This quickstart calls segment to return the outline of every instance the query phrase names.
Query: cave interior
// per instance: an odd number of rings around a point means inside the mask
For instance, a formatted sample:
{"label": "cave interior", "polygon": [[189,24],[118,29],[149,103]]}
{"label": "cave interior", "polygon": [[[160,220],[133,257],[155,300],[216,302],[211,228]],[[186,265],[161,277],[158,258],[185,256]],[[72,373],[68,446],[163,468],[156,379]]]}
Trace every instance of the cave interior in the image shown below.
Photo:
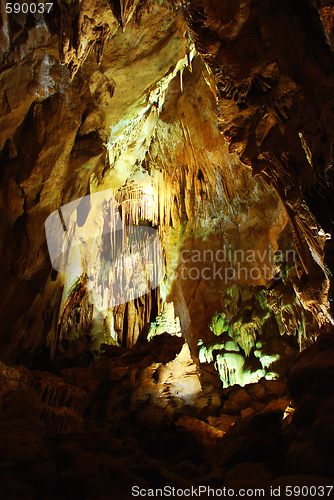
{"label": "cave interior", "polygon": [[330,496],[334,481],[334,81],[334,0],[56,0],[50,3],[21,2],[1,4],[0,31],[0,343],[0,495],[5,500],[126,500],[136,497],[210,497],[210,487],[219,497],[242,488],[265,488],[266,499],[275,496],[297,496]]}

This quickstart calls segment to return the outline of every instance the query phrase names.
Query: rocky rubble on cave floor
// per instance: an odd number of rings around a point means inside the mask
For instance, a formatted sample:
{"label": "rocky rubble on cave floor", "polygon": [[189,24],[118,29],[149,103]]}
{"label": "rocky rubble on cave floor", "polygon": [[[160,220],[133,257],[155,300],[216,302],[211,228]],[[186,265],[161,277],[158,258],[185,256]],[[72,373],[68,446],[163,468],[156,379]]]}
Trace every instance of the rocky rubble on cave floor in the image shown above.
{"label": "rocky rubble on cave floor", "polygon": [[[62,371],[60,375],[1,364],[0,463],[1,498],[9,499],[105,499],[131,498],[131,487],[158,488],[168,485],[180,488],[202,485],[218,488],[223,485],[268,484],[287,474],[311,474],[314,437],[322,432],[323,436],[318,448],[316,473],[332,476],[333,465],[327,452],[327,469],[323,469],[319,457],[321,446],[330,447],[334,425],[318,412],[325,393],[329,393],[334,364],[334,336],[323,337],[299,356],[289,375],[288,386],[297,404],[297,419],[294,423],[294,404],[284,382],[264,379],[244,387],[234,386],[224,389],[213,366],[209,364],[195,365],[185,339],[163,333],[139,349],[130,350],[106,345],[102,358],[87,368],[71,368]],[[311,358],[312,366],[306,378],[304,371]]]}
{"label": "rocky rubble on cave floor", "polygon": [[[145,488],[277,484],[323,485],[334,477],[334,333],[330,334],[334,309],[334,247],[333,243],[334,129],[334,9],[332,0],[287,1],[249,0],[144,1],[58,0],[48,15],[3,12],[0,28],[0,112],[0,457],[0,500],[103,500],[131,498],[131,485]],[[115,264],[113,260],[123,240],[116,234],[120,215],[125,224],[158,231],[165,263],[144,258],[150,273],[155,262],[157,276],[164,275],[162,286],[113,308],[108,292],[123,270],[126,251]],[[53,213],[58,217],[57,249],[80,242],[80,249],[66,255],[80,256],[74,275],[52,268],[43,226]],[[132,291],[143,287],[137,265],[128,276]],[[61,221],[60,213],[81,198],[79,205]],[[89,252],[83,241],[95,239],[96,248]],[[106,191],[103,203],[90,202]]]}

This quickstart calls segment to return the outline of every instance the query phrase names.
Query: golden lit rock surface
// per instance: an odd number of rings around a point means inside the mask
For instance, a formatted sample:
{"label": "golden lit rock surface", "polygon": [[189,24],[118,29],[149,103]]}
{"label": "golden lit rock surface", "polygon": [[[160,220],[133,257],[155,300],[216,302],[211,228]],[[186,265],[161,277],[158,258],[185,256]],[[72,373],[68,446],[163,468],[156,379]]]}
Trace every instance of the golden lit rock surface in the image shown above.
{"label": "golden lit rock surface", "polygon": [[[131,498],[131,485],[146,488],[237,485],[241,484],[328,484],[333,474],[332,330],[334,309],[333,182],[334,97],[333,4],[331,0],[280,1],[256,0],[166,0],[73,1],[57,0],[48,14],[7,13],[2,4],[0,28],[0,453],[0,492],[2,498],[84,499]],[[131,234],[131,227],[157,235],[162,259],[141,250],[141,261],[131,268],[125,255],[120,259],[117,250]],[[53,236],[65,265],[52,268],[45,223],[53,213],[60,219]],[[121,275],[126,284],[115,305],[111,291]],[[110,193],[103,203],[92,203],[104,192]],[[154,273],[161,278],[161,285],[152,287]],[[64,206],[77,205],[67,218]],[[117,236],[117,219],[125,231]]]}
{"label": "golden lit rock surface", "polygon": [[[3,55],[4,70],[1,79],[8,106],[4,106],[2,116],[3,149],[2,160],[7,167],[3,180],[3,279],[12,278],[2,301],[3,357],[5,361],[15,361],[21,354],[29,362],[44,346],[51,351],[51,358],[62,359],[64,349],[75,349],[69,359],[89,358],[89,352],[110,336],[114,341],[131,346],[161,308],[159,294],[114,309],[107,319],[89,309],[86,293],[78,289],[75,296],[67,296],[71,284],[61,275],[48,277],[50,270],[43,228],[44,221],[55,209],[86,194],[112,188],[129,222],[137,223],[141,202],[130,202],[132,185],[152,194],[154,206],[152,213],[143,212],[144,219],[158,228],[166,259],[166,279],[162,287],[162,298],[173,302],[181,327],[195,355],[197,342],[203,336],[214,313],[222,308],[219,297],[230,283],[229,256],[220,264],[215,255],[225,247],[233,251],[254,252],[255,257],[231,264],[244,268],[237,280],[242,285],[266,285],[269,273],[278,271],[271,255],[279,248],[278,239],[288,220],[277,193],[260,179],[252,177],[251,169],[228,152],[228,145],[220,131],[213,74],[198,55],[187,33],[187,21],[180,9],[168,5],[139,7],[136,14],[103,14],[105,7],[87,1],[87,15],[78,14],[75,6],[54,13],[54,18],[31,29],[40,32],[44,45],[28,38],[20,60],[14,41]],[[88,338],[82,340],[82,327],[68,335],[74,321],[67,316],[78,306]],[[52,34],[59,19],[63,28],[60,38]],[[28,69],[31,57],[34,62],[33,83]],[[18,27],[14,26],[9,31],[10,41]],[[197,280],[198,273],[209,278]],[[21,15],[18,26],[26,21]],[[258,273],[259,258],[263,264]]]}

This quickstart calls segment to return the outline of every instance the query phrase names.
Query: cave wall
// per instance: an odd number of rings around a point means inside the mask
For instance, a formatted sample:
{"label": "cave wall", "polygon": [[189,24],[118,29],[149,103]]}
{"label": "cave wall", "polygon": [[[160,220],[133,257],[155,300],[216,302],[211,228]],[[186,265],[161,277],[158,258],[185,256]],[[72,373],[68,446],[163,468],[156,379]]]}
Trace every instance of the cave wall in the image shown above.
{"label": "cave wall", "polygon": [[[56,3],[50,15],[2,15],[1,112],[1,355],[4,362],[34,363],[32,359],[50,357],[64,363],[90,364],[102,341],[131,347],[148,331],[149,325],[162,310],[163,301],[173,302],[182,332],[196,358],[199,341],[211,343],[215,337],[210,325],[215,315],[224,313],[229,335],[239,320],[255,344],[267,312],[274,326],[265,328],[279,338],[282,334],[297,336],[301,347],[331,323],[328,301],[331,243],[325,239],[332,226],[332,66],[330,34],[326,7],[298,2],[215,2],[203,0],[187,4],[144,2],[106,4],[102,2]],[[74,287],[64,273],[52,271],[43,224],[52,211],[83,196],[110,188],[121,206],[134,185],[144,192],[149,186],[155,208],[145,221],[158,229],[165,257],[166,277],[160,289],[101,315],[91,303],[84,276],[78,276]],[[297,250],[293,262],[278,263],[273,257],[278,249],[284,253],[288,248]],[[272,289],[262,309],[249,289],[254,286],[259,293],[269,285]],[[127,221],[138,223],[140,203],[127,203]],[[239,261],[234,252],[239,250],[255,252],[255,259]],[[222,263],[215,258],[220,250],[233,251]],[[244,269],[239,278],[229,278],[241,263]],[[249,318],[252,307],[265,312]],[[283,268],[284,280],[271,280]],[[242,310],[241,321],[234,308]],[[260,274],[250,272],[260,267]]]}
{"label": "cave wall", "polygon": [[[332,330],[334,261],[332,240],[333,188],[332,144],[333,140],[333,8],[331,0],[250,0],[142,1],[59,0],[48,15],[7,15],[1,4],[0,219],[0,455],[5,457],[0,470],[0,488],[3,498],[109,498],[130,498],[130,486],[191,488],[195,484],[255,487],[322,485],[333,483],[333,374],[334,344]],[[107,266],[104,256],[117,239],[112,231],[103,233],[108,210],[121,217],[124,224],[158,232],[162,253],[162,284],[150,292],[109,308],[106,296],[93,297],[88,269],[95,269],[105,288],[124,265]],[[70,240],[82,253],[71,269],[52,267],[44,222],[63,207],[87,200],[88,211],[73,211],[65,222]],[[81,237],[93,237],[99,242],[91,251]],[[94,205],[93,196],[106,196],[104,206]],[[57,242],[62,250],[65,235]]]}
{"label": "cave wall", "polygon": [[[236,151],[244,162],[251,165],[254,173],[259,174],[271,185],[275,187],[286,208],[294,235],[294,239],[302,264],[303,281],[295,280],[294,287],[304,306],[316,315],[322,323],[328,322],[327,309],[328,274],[321,264],[325,240],[323,234],[332,230],[332,112],[332,57],[331,46],[327,43],[331,28],[328,17],[331,7],[300,2],[269,2],[263,1],[231,4],[216,2],[197,2],[190,16],[194,39],[199,38],[198,48],[213,69],[219,95],[219,106],[221,115],[220,128],[229,142],[229,151]],[[319,229],[324,229],[319,239]],[[323,12],[327,12],[326,23]]]}

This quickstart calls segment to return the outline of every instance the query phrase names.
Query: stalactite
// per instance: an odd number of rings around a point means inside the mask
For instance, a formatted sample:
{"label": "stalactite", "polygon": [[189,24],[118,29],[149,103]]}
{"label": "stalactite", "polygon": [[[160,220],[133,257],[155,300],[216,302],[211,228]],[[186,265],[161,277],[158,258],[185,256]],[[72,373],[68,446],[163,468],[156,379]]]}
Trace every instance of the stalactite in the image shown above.
{"label": "stalactite", "polygon": [[125,225],[138,225],[141,220],[151,221],[152,225],[156,225],[158,221],[158,207],[153,194],[146,193],[143,188],[131,181],[121,188],[119,190],[116,196],[117,202],[121,208],[122,212],[123,221]]}

